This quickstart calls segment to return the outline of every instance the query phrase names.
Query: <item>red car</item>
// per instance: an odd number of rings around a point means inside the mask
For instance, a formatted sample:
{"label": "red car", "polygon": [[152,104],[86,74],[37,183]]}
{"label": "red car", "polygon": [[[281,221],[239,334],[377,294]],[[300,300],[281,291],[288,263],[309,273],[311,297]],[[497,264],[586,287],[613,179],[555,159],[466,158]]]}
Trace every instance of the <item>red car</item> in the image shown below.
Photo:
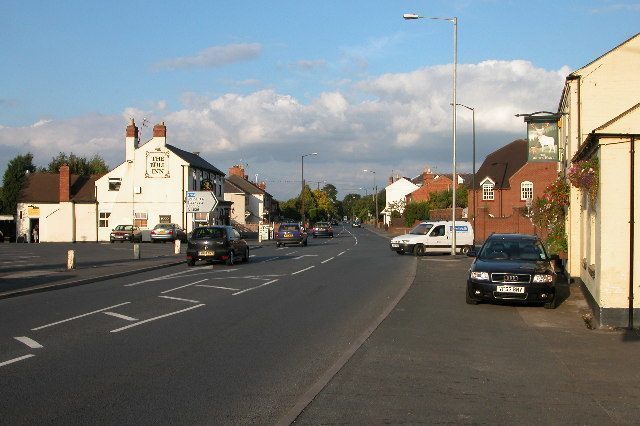
{"label": "red car", "polygon": [[142,242],[142,234],[138,227],[135,227],[131,225],[118,225],[111,231],[110,236],[110,242],[112,243],[116,241],[124,242],[125,241],[138,242]]}

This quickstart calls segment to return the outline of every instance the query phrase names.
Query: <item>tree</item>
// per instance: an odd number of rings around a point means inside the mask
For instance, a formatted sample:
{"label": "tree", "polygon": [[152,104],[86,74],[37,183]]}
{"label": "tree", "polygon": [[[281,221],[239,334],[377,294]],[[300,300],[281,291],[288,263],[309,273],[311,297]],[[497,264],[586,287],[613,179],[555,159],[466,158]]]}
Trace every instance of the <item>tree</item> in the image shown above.
{"label": "tree", "polygon": [[330,184],[326,184],[322,189],[322,190],[331,200],[336,201],[338,192],[336,187],[334,185]]}
{"label": "tree", "polygon": [[69,166],[70,172],[72,174],[82,175],[101,174],[105,174],[109,170],[104,160],[98,155],[94,155],[90,160],[83,157],[79,157],[72,153],[68,155],[66,153],[60,152],[57,157],[53,157],[47,167],[41,169],[42,172],[53,173],[58,173],[61,165],[66,164]]}
{"label": "tree", "polygon": [[329,219],[334,216],[337,212],[334,202],[329,196],[324,190],[319,190],[313,191],[313,195],[315,199],[318,212],[318,217]]}
{"label": "tree", "polygon": [[33,164],[33,155],[30,153],[24,155],[20,155],[9,161],[3,177],[2,191],[0,191],[0,207],[3,214],[16,214],[18,198],[24,184],[27,178],[27,173],[35,172],[36,168]]}
{"label": "tree", "polygon": [[405,223],[408,227],[412,226],[416,221],[425,220],[429,218],[430,202],[426,201],[420,202],[411,202],[406,205],[404,212]]}

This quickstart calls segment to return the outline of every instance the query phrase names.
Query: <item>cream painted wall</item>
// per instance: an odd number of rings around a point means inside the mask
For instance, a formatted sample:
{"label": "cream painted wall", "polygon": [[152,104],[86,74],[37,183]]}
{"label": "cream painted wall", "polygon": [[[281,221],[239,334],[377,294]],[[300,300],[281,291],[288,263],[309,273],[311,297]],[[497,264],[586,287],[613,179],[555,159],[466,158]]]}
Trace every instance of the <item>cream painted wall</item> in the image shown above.
{"label": "cream painted wall", "polygon": [[[96,241],[96,235],[95,224],[96,217],[94,204],[76,204],[72,202],[66,202],[57,204],[41,203],[19,203],[17,207],[18,215],[17,225],[18,235],[28,235],[31,241],[30,226],[31,219],[38,219],[39,227],[39,240],[42,242],[71,242]],[[29,206],[39,207],[39,215],[35,217],[28,217]]]}
{"label": "cream painted wall", "polygon": [[[390,205],[395,202],[404,201],[406,196],[407,195],[419,188],[419,187],[412,182],[404,178],[402,178],[389,185],[385,188],[386,196],[386,202],[385,209],[388,210]],[[385,224],[388,224],[391,216],[388,212],[384,217]]]}
{"label": "cream painted wall", "polygon": [[244,193],[225,193],[224,196],[225,200],[233,202],[231,207],[232,211],[230,215],[231,219],[241,224],[245,224],[245,197]]}

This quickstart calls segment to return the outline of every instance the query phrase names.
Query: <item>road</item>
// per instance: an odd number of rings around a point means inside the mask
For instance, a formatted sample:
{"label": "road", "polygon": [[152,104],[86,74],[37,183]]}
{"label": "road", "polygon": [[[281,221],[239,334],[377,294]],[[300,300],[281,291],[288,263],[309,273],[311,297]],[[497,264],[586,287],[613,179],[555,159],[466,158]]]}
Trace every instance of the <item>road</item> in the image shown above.
{"label": "road", "polygon": [[199,264],[191,268],[182,265],[84,286],[0,300],[0,385],[4,392],[0,401],[1,423],[18,424],[48,421],[56,423],[277,423],[296,415],[352,353],[414,279],[416,257],[391,255],[387,239],[366,230],[339,227],[334,239],[309,239],[309,247],[264,247],[251,253],[250,263],[231,266]]}

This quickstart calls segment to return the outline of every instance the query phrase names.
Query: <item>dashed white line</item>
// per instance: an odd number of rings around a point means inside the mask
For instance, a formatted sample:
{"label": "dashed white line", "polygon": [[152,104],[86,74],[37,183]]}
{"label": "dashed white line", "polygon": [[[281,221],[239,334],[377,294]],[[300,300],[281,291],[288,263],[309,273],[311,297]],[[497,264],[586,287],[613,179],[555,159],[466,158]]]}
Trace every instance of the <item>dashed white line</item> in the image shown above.
{"label": "dashed white line", "polygon": [[83,314],[63,320],[34,328],[30,330],[34,331],[46,328],[52,326],[84,317],[97,313],[103,312],[113,308],[125,305],[131,302],[126,302],[111,306],[84,314]]}
{"label": "dashed white line", "polygon": [[30,354],[28,355],[27,355],[9,360],[8,361],[0,362],[0,367],[4,366],[17,362],[21,361],[28,358],[34,357],[36,355]]}
{"label": "dashed white line", "polygon": [[293,258],[293,260],[299,260],[305,257],[316,257],[319,255],[315,254],[306,254],[304,255],[303,255]]}
{"label": "dashed white line", "polygon": [[128,321],[139,321],[135,318],[131,317],[121,314],[113,312],[106,311],[101,313],[108,315],[121,319]]}
{"label": "dashed white line", "polygon": [[170,292],[197,284],[208,280],[206,279],[203,280],[197,281],[192,283],[181,286],[161,292],[161,294],[169,293]]}
{"label": "dashed white line", "polygon": [[340,252],[337,256],[340,256],[346,253],[346,249],[345,251]]}
{"label": "dashed white line", "polygon": [[323,261],[321,261],[322,264],[326,263],[334,259],[335,259],[335,257],[331,257]]}
{"label": "dashed white line", "polygon": [[201,285],[196,285],[196,287],[201,287],[218,289],[225,290],[234,291],[238,291],[239,289],[225,287],[209,285],[199,284]]}
{"label": "dashed white line", "polygon": [[275,279],[270,281],[255,287],[250,288],[231,294],[234,296],[238,295],[257,289],[271,284],[278,281],[278,279]]}
{"label": "dashed white line", "polygon": [[157,297],[168,299],[181,301],[193,303],[200,303],[199,301],[188,299],[175,297],[167,296],[159,296]]}
{"label": "dashed white line", "polygon": [[111,333],[115,333],[131,328],[150,322],[171,316],[188,311],[194,309],[204,306],[206,304],[199,304],[194,306],[177,311],[162,315],[144,320],[135,323],[116,329],[110,331]]}
{"label": "dashed white line", "polygon": [[14,338],[24,344],[30,348],[35,349],[43,348],[43,346],[34,340],[30,338],[25,336],[20,336],[22,337],[16,337]]}
{"label": "dashed white line", "polygon": [[279,256],[275,256],[277,257],[270,258],[265,260],[259,263],[264,263],[269,262],[273,260],[279,259],[281,257]]}
{"label": "dashed white line", "polygon": [[291,275],[295,275],[306,271],[311,269],[315,268],[315,265],[308,267],[299,271],[298,271],[291,273]]}

